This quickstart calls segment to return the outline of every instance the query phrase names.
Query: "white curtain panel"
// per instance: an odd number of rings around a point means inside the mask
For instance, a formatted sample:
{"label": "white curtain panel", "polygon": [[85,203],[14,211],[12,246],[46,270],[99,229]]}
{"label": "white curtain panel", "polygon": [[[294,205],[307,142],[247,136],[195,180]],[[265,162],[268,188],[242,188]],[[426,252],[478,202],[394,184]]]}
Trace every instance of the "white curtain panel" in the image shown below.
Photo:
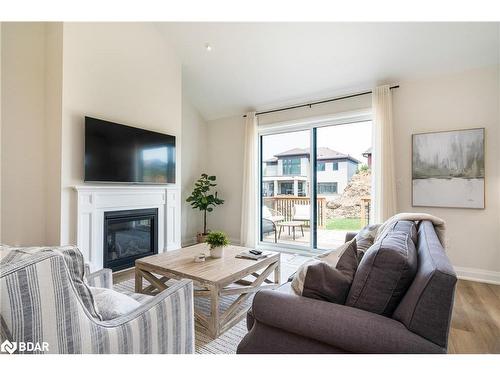
{"label": "white curtain panel", "polygon": [[372,92],[373,135],[372,188],[372,198],[371,223],[382,223],[396,213],[396,188],[394,160],[393,128],[392,97],[391,91],[389,85],[383,85],[375,88]]}
{"label": "white curtain panel", "polygon": [[244,154],[243,177],[241,229],[240,236],[242,246],[253,247],[255,246],[257,235],[257,198],[256,200],[257,174],[258,140],[257,137],[257,118],[254,111],[247,113],[245,128],[245,145]]}

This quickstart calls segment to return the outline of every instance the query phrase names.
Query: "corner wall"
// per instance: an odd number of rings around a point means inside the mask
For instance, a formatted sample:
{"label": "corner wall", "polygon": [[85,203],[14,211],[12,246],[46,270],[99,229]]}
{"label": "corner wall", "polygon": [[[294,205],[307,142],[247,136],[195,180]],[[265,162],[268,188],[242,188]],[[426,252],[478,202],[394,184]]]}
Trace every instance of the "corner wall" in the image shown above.
{"label": "corner wall", "polygon": [[206,170],[207,162],[207,125],[204,119],[192,105],[187,97],[183,94],[182,105],[182,179],[181,188],[182,192],[181,203],[181,221],[182,245],[185,246],[195,243],[197,233],[202,231],[203,227],[202,211],[192,209],[189,203],[186,202],[186,198],[190,195],[193,189],[194,183]]}

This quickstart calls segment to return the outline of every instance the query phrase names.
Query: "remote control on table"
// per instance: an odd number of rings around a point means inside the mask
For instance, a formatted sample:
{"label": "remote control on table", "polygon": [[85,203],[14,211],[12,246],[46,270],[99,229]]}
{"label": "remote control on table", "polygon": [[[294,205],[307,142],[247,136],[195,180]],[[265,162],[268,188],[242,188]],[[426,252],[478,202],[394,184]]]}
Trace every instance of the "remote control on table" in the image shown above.
{"label": "remote control on table", "polygon": [[261,255],[262,253],[262,251],[254,249],[249,251],[251,254],[257,255]]}

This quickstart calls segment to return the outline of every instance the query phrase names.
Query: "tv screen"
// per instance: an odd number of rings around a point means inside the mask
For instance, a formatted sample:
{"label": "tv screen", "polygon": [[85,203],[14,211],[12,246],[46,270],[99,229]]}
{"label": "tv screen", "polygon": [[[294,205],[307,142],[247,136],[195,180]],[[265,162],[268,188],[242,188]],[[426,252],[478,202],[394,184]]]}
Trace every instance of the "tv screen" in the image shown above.
{"label": "tv screen", "polygon": [[138,183],[153,184],[175,183],[175,136],[168,135],[124,125],[85,116],[85,182],[94,182]]}

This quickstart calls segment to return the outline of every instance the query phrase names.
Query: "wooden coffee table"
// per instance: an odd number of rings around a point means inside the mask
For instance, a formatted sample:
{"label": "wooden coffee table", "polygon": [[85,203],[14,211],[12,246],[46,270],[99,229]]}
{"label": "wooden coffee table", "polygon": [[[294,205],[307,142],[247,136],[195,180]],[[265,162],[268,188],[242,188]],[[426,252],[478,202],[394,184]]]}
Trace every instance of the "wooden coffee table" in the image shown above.
{"label": "wooden coffee table", "polygon": [[[276,252],[270,252],[269,257],[258,260],[243,259],[234,257],[248,248],[228,245],[224,250],[224,256],[218,259],[209,257],[209,247],[205,244],[199,244],[193,246],[139,259],[135,263],[135,292],[154,295],[168,288],[166,282],[170,279],[191,279],[195,286],[194,297],[210,297],[210,315],[206,315],[201,311],[195,308],[194,315],[206,333],[215,338],[239,322],[245,315],[248,309],[244,304],[256,291],[267,289],[273,289],[280,285],[280,254]],[[232,295],[239,295],[224,312],[220,312],[220,297]],[[206,261],[201,263],[195,263],[193,258],[201,252],[207,255]],[[143,279],[149,281],[150,285],[143,289]],[[274,272],[273,280],[269,280],[268,276]]]}

